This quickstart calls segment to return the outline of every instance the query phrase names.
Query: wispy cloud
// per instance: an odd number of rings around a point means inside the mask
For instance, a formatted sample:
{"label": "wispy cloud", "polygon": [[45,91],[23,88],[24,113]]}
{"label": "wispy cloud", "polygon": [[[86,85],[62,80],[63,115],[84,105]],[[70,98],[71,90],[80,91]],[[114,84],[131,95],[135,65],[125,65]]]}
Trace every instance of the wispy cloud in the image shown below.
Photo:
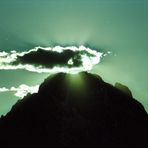
{"label": "wispy cloud", "polygon": [[28,93],[32,94],[38,92],[39,86],[40,85],[33,86],[29,86],[25,84],[22,84],[18,87],[13,87],[9,88],[9,89],[4,87],[0,88],[0,92],[2,93],[3,92],[14,92],[14,95],[20,98],[22,98],[28,94]]}
{"label": "wispy cloud", "polygon": [[41,73],[44,72],[75,72],[91,70],[93,66],[99,63],[102,57],[103,53],[87,48],[83,46],[77,47],[73,46],[65,47],[57,46],[53,48],[50,47],[46,48],[41,47],[37,47],[28,51],[22,52],[11,51],[10,53],[4,52],[6,51],[0,52],[0,69],[7,70],[24,69],[29,71]]}
{"label": "wispy cloud", "polygon": [[0,87],[0,92],[6,92],[10,90],[4,87],[2,87],[1,89]]}

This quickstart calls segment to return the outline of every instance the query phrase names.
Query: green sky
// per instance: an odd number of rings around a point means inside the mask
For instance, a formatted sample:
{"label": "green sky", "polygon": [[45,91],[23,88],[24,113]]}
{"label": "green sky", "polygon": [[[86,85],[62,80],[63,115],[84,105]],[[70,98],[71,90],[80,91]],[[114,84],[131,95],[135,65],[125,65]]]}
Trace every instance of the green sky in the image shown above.
{"label": "green sky", "polygon": [[[22,51],[30,49],[37,46],[71,45],[85,45],[95,49],[100,49],[103,51],[112,51],[112,55],[105,57],[101,63],[94,67],[93,72],[98,74],[106,81],[113,84],[116,82],[120,82],[123,84],[128,86],[132,91],[134,97],[142,103],[148,112],[148,82],[147,78],[148,74],[148,41],[147,43],[148,35],[148,0],[12,0],[0,0],[0,51],[10,51],[14,49],[18,51]],[[41,83],[49,74],[40,74],[29,72],[23,70],[9,71],[0,70],[0,87],[4,87],[19,86],[20,84],[35,85]],[[17,100],[11,93],[0,93],[0,114],[6,113]]]}

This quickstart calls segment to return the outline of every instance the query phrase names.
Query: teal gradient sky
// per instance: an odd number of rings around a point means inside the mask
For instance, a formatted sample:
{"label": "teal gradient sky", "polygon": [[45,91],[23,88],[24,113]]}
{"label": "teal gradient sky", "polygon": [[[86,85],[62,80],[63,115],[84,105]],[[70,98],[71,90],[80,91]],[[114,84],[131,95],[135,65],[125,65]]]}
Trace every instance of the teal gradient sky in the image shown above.
{"label": "teal gradient sky", "polygon": [[[147,78],[148,74],[148,6],[148,0],[0,0],[0,51],[9,51],[13,50],[22,51],[30,49],[37,46],[71,45],[85,45],[97,50],[97,49],[101,49],[101,51],[110,51],[114,53],[104,58],[101,63],[94,67],[95,68],[91,71],[98,74],[106,81],[114,85],[115,82],[119,82],[129,87],[132,91],[134,97],[142,103],[148,112],[148,82]],[[9,71],[0,70],[0,87],[4,87],[19,86],[20,84],[35,85],[40,83],[50,74],[40,74],[29,72],[23,70]],[[0,93],[0,114],[6,113],[17,100],[18,98],[14,97],[12,93]]]}

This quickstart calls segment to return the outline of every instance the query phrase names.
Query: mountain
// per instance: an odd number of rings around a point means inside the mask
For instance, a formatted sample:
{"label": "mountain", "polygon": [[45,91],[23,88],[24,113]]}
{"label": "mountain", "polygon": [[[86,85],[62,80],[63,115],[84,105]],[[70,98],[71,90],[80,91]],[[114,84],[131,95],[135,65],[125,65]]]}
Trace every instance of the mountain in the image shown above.
{"label": "mountain", "polygon": [[50,76],[40,85],[38,93],[33,94],[29,94],[21,100],[18,101],[7,114],[8,115],[0,117],[0,145],[4,148],[55,148],[74,148],[78,147],[99,148],[148,148],[148,116],[143,106],[138,101],[133,98],[129,89],[121,84],[117,83],[115,87],[103,81],[100,76],[91,74],[86,72],[82,72],[75,75],[63,73],[58,73]]}

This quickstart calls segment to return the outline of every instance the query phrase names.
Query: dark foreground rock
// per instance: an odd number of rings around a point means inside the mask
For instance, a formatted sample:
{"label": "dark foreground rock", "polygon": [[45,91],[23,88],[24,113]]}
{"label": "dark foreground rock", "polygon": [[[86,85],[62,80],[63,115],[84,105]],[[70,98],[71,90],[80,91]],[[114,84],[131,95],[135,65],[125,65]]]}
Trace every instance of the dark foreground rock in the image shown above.
{"label": "dark foreground rock", "polygon": [[[59,73],[51,76],[44,81],[41,85],[38,93],[32,95],[28,95],[14,105],[8,114],[0,119],[0,147],[3,148],[75,148],[79,147],[98,148],[148,148],[148,116],[142,105],[130,95],[120,90],[105,82],[98,76],[83,72],[78,75],[74,75]],[[118,87],[122,85],[118,85]]]}

